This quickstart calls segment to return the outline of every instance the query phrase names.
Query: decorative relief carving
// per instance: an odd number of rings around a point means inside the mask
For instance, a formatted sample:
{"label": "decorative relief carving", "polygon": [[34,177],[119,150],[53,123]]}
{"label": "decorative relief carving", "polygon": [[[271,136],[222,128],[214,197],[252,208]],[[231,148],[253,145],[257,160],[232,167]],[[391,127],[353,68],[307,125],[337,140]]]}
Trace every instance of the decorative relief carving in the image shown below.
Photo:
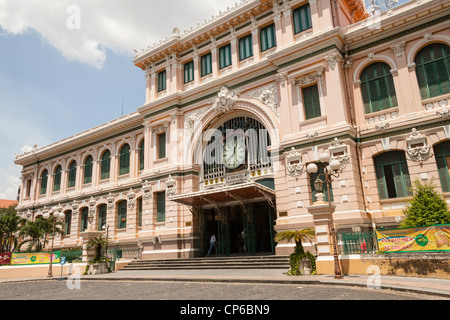
{"label": "decorative relief carving", "polygon": [[341,166],[339,170],[342,172],[345,168],[345,167],[350,161],[350,156],[347,152],[347,145],[337,138],[335,138],[332,142],[330,148],[329,146],[330,154],[330,161],[333,160],[338,160],[341,164]]}
{"label": "decorative relief carving", "polygon": [[399,58],[403,55],[405,47],[405,41],[401,41],[403,42],[396,43],[392,45],[391,44],[391,48],[398,58]]}
{"label": "decorative relief carving", "polygon": [[279,117],[278,110],[278,98],[277,89],[275,84],[272,84],[267,86],[251,92],[247,94],[244,95],[258,100],[271,109],[271,110],[277,117],[278,118]]}
{"label": "decorative relief carving", "polygon": [[166,182],[166,196],[169,198],[175,195],[176,193],[176,183],[174,179],[173,179],[171,175],[169,175],[169,177],[167,181]]}
{"label": "decorative relief carving", "polygon": [[303,173],[304,169],[304,164],[302,160],[302,156],[300,152],[298,151],[293,147],[292,148],[288,155],[286,156],[287,168],[288,173],[290,176],[297,177]]}
{"label": "decorative relief carving", "polygon": [[407,146],[406,152],[410,160],[415,162],[419,162],[421,163],[426,160],[432,156],[431,149],[431,145],[427,145],[426,136],[417,131],[416,128],[413,128],[409,136],[406,140]]}
{"label": "decorative relief carving", "polygon": [[341,55],[338,53],[334,53],[325,57],[326,62],[327,60],[328,65],[331,70],[334,70],[336,66],[338,63],[342,63],[343,59]]}
{"label": "decorative relief carving", "polygon": [[223,86],[218,94],[218,96],[215,100],[213,106],[214,109],[219,112],[225,112],[231,109],[234,105],[237,99],[238,98],[236,93],[232,91],[230,91],[227,87]]}
{"label": "decorative relief carving", "polygon": [[136,199],[135,194],[132,189],[131,187],[130,190],[127,195],[127,204],[130,209],[131,209],[135,206],[136,202]]}
{"label": "decorative relief carving", "polygon": [[151,198],[151,187],[148,181],[149,180],[145,180],[142,186],[142,197],[144,200],[146,204],[148,204]]}
{"label": "decorative relief carving", "polygon": [[312,84],[316,82],[320,83],[320,85],[323,85],[323,76],[324,68],[322,67],[318,67],[314,73],[312,73],[308,74],[297,79],[293,79],[292,82],[294,85],[305,86]]}

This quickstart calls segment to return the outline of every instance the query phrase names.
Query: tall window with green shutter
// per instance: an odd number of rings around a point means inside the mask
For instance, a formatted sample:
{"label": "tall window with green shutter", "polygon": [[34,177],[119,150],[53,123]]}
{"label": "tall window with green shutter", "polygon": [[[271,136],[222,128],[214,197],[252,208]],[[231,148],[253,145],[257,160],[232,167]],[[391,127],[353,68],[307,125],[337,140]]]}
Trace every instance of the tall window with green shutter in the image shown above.
{"label": "tall window with green shutter", "polygon": [[158,92],[160,92],[166,90],[166,85],[167,81],[166,74],[166,70],[165,70],[158,73]]}
{"label": "tall window with green shutter", "polygon": [[212,55],[213,54],[209,53],[202,56],[201,57],[201,75],[202,77],[212,73]]}
{"label": "tall window with green shutter", "polygon": [[450,192],[450,140],[448,140],[437,144],[434,148],[434,152],[440,180],[443,193],[444,192]]}
{"label": "tall window with green shutter", "polygon": [[142,225],[142,218],[143,208],[142,197],[138,198],[138,226],[141,227]]}
{"label": "tall window with green shutter", "polygon": [[75,187],[76,181],[76,177],[77,165],[76,161],[72,161],[69,167],[68,178],[68,188],[72,188]]}
{"label": "tall window with green shutter", "polygon": [[81,211],[81,227],[80,231],[83,232],[88,229],[88,211],[89,209],[87,207],[83,207]]}
{"label": "tall window with green shutter", "polygon": [[100,175],[100,179],[102,180],[105,179],[109,179],[110,175],[110,157],[111,155],[109,150],[106,150],[103,154],[101,158],[101,167],[100,171],[101,171]]}
{"label": "tall window with green shutter", "polygon": [[85,162],[84,169],[84,184],[87,184],[92,182],[92,176],[93,160],[92,156],[88,156],[88,157]]}
{"label": "tall window with green shutter", "polygon": [[185,84],[190,82],[194,80],[194,63],[195,62],[191,61],[184,64],[184,82]]}
{"label": "tall window with green shutter", "polygon": [[40,194],[46,194],[47,190],[48,176],[48,171],[46,170],[45,169],[41,176],[40,187]]}
{"label": "tall window with green shutter", "polygon": [[99,206],[98,212],[99,216],[98,223],[98,230],[101,231],[102,231],[103,226],[106,225],[107,206],[106,204],[105,204],[103,204]]}
{"label": "tall window with green shutter", "polygon": [[387,64],[380,62],[376,62],[365,68],[361,75],[361,89],[364,106],[366,114],[383,110],[395,107],[398,105],[392,75],[390,72],[390,68]]}
{"label": "tall window with green shutter", "polygon": [[408,168],[404,151],[389,151],[391,152],[386,152],[374,157],[375,170],[380,198],[384,199],[406,197],[412,195],[410,178]]}
{"label": "tall window with green shutter", "polygon": [[293,12],[294,33],[296,34],[304,31],[308,29],[312,28],[310,6],[311,5],[307,4],[305,5],[295,9]]}
{"label": "tall window with green shutter", "polygon": [[270,26],[265,27],[260,30],[260,38],[261,52],[267,50],[276,46],[275,24],[268,25]]}
{"label": "tall window with green shutter", "polygon": [[144,140],[143,138],[139,145],[139,170],[144,170]]}
{"label": "tall window with green shutter", "polygon": [[119,175],[121,175],[128,174],[130,169],[130,148],[128,144],[125,144],[125,145],[121,147],[119,155]]}
{"label": "tall window with green shutter", "polygon": [[314,119],[312,118],[320,117],[321,115],[320,99],[319,95],[318,86],[317,84],[311,86],[302,88],[303,101],[304,105],[305,116],[305,120]]}
{"label": "tall window with green shutter", "polygon": [[165,192],[158,192],[156,197],[157,205],[157,222],[164,222],[165,220]]}
{"label": "tall window with green shutter", "polygon": [[61,181],[62,167],[60,165],[56,168],[54,176],[54,182],[53,191],[59,191],[61,187]]}
{"label": "tall window with green shutter", "polygon": [[232,64],[231,45],[232,44],[228,44],[224,46],[223,45],[220,49],[219,47],[219,69],[221,69],[231,65]]}
{"label": "tall window with green shutter", "polygon": [[164,132],[162,133],[157,135],[158,148],[157,153],[158,151],[158,159],[162,159],[166,157],[166,133]]}
{"label": "tall window with green shutter", "polygon": [[430,98],[445,94],[450,93],[450,47],[447,45],[439,43],[435,43],[425,47],[419,51],[415,59],[417,79],[422,99]]}
{"label": "tall window with green shutter", "polygon": [[250,34],[246,36],[239,39],[239,59],[242,60],[246,59],[252,56],[253,56],[253,51],[252,34]]}
{"label": "tall window with green shutter", "polygon": [[64,229],[65,235],[70,235],[71,231],[71,225],[72,215],[72,211],[70,210],[66,212],[65,211],[65,216]]}
{"label": "tall window with green shutter", "polygon": [[127,201],[125,200],[118,202],[118,228],[121,229],[126,228],[127,212]]}

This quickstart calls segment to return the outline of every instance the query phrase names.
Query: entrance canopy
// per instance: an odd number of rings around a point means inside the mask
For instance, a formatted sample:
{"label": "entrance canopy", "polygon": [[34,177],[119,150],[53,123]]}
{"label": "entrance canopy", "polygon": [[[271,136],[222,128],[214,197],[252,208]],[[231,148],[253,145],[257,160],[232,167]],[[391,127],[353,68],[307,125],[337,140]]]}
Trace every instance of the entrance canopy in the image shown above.
{"label": "entrance canopy", "polygon": [[183,194],[170,197],[170,200],[179,203],[190,206],[217,205],[223,205],[234,201],[243,202],[256,198],[264,197],[273,207],[273,201],[275,197],[275,191],[272,189],[257,182],[249,182],[246,183],[228,186],[195,192]]}

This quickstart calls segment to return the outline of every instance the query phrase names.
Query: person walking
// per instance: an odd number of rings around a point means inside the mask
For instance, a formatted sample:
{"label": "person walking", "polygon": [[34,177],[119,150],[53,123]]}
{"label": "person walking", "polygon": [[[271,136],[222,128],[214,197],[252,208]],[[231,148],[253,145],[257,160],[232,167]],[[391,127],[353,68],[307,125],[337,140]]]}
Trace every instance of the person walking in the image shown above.
{"label": "person walking", "polygon": [[210,239],[210,246],[209,250],[207,254],[209,256],[213,247],[214,247],[216,255],[218,252],[217,243],[216,245],[217,240],[215,234],[213,234]]}

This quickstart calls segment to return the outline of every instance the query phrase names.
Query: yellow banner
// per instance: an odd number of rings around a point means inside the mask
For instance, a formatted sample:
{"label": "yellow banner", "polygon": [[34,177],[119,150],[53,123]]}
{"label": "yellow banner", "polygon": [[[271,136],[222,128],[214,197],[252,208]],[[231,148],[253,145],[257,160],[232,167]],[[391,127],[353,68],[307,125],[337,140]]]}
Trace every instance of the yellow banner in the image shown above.
{"label": "yellow banner", "polygon": [[[22,253],[20,252],[16,252],[11,254],[11,265],[37,264],[50,264],[50,258],[51,252],[28,252]],[[60,263],[60,251],[53,252],[52,263]]]}
{"label": "yellow banner", "polygon": [[446,224],[447,225],[436,225],[420,227],[385,230],[377,230],[377,239],[379,252],[403,252],[446,251],[450,251],[450,225]]}

